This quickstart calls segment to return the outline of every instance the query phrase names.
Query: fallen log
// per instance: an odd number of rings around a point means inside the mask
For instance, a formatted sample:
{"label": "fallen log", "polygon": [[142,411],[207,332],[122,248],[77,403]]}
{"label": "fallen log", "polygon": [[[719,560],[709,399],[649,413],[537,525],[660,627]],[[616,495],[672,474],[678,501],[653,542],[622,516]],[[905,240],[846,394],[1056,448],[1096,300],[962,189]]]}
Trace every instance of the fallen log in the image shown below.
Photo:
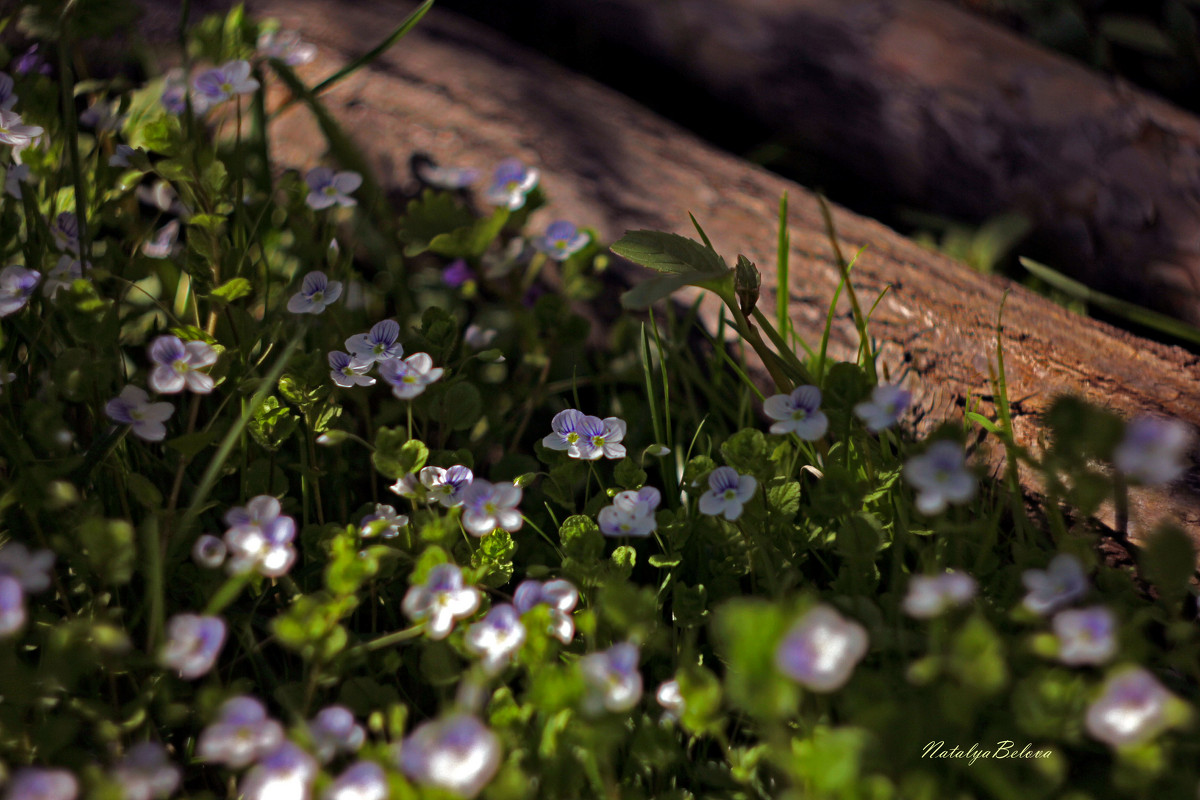
{"label": "fallen log", "polygon": [[613,47],[672,73],[738,114],[737,120],[772,129],[818,163],[831,163],[881,194],[920,209],[981,222],[1015,210],[1034,222],[1036,254],[1092,287],[1200,325],[1200,120],[1125,82],[1097,74],[981,18],[936,0],[681,0],[529,0],[519,13],[476,0],[449,0],[485,18],[506,17],[587,41],[597,54]]}
{"label": "fallen log", "polygon": [[[816,342],[838,278],[816,199],[803,188],[721,152],[621,96],[518,47],[474,23],[435,9],[409,36],[370,67],[353,75],[324,96],[330,109],[392,189],[408,181],[404,166],[413,150],[427,151],[443,164],[489,169],[503,158],[516,157],[540,168],[551,203],[542,220],[563,217],[594,226],[611,242],[629,229],[652,228],[691,234],[687,211],[701,220],[718,251],[729,257],[743,252],[761,268],[765,307],[779,283],[773,267],[778,199],[785,190],[790,195],[791,267],[789,310],[798,335]],[[847,252],[868,247],[855,268],[855,283],[866,297],[891,287],[872,318],[872,329],[891,375],[913,372],[918,433],[962,409],[967,397],[990,398],[985,361],[995,348],[997,309],[1006,290],[1003,337],[1017,440],[1036,447],[1040,414],[1056,394],[1070,391],[1129,415],[1146,412],[1176,416],[1200,428],[1200,358],[1076,315],[1008,281],[979,274],[907,240],[875,222],[835,208],[834,221]],[[248,11],[261,17],[274,17],[319,47],[319,57],[303,71],[313,83],[366,50],[415,6],[410,3],[362,6],[326,0],[251,0]],[[1194,457],[1187,478],[1168,491],[1138,491],[1131,508],[1131,535],[1136,539],[1161,517],[1173,517],[1200,542],[1200,477]],[[297,104],[275,121],[273,158],[278,165],[306,168],[320,160],[322,135],[308,111]],[[834,358],[853,359],[858,335],[843,302],[833,328],[829,351]],[[615,267],[632,282],[646,277],[630,265]],[[717,308],[708,305],[703,320],[714,328]],[[172,4],[156,0],[150,8],[166,14]],[[1040,488],[1023,475],[1030,492]]]}

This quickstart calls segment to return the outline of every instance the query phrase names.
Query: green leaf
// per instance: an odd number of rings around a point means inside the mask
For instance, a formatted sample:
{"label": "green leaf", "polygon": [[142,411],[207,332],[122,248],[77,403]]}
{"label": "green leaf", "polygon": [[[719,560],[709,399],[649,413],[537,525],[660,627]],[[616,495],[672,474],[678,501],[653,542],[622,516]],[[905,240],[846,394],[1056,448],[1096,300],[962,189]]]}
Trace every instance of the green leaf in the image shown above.
{"label": "green leaf", "polygon": [[798,687],[779,673],[775,666],[775,653],[784,634],[789,620],[778,605],[761,599],[742,598],[728,601],[716,610],[712,629],[719,646],[718,651],[727,665],[725,681],[726,695],[734,706],[764,719],[782,719],[794,713],[798,702]]}
{"label": "green leaf", "polygon": [[586,563],[596,561],[604,550],[604,538],[594,520],[587,516],[575,515],[564,520],[559,530],[559,535],[566,555]]}
{"label": "green leaf", "polygon": [[685,729],[695,735],[702,735],[719,730],[723,721],[720,714],[722,693],[720,683],[710,670],[698,665],[690,665],[682,668],[676,676],[684,703],[684,708],[680,721]]}
{"label": "green leaf", "polygon": [[477,258],[483,255],[499,235],[509,218],[509,210],[502,207],[488,217],[478,219],[472,225],[458,229],[450,233],[443,233],[436,236],[429,242],[428,247],[430,251],[446,257],[455,258]]}
{"label": "green leaf", "polygon": [[186,458],[191,458],[214,442],[221,432],[217,430],[207,430],[179,436],[167,441],[166,445],[180,453]]}
{"label": "green leaf", "polygon": [[1184,531],[1172,525],[1164,525],[1153,532],[1145,546],[1140,560],[1144,575],[1165,597],[1180,598],[1188,591],[1189,582],[1196,569],[1196,553],[1192,541]]}
{"label": "green leaf", "polygon": [[409,202],[398,233],[399,240],[406,244],[405,255],[412,256],[425,252],[436,237],[470,227],[474,224],[475,219],[469,210],[460,205],[451,194],[426,189],[420,197]]}
{"label": "green leaf", "polygon": [[843,792],[851,787],[859,777],[861,758],[867,743],[866,731],[853,728],[830,729],[819,725],[808,739],[793,740],[791,769],[797,781],[823,795]]}
{"label": "green leaf", "polygon": [[222,299],[227,302],[231,302],[251,294],[252,288],[250,281],[245,278],[238,277],[226,282],[212,291],[210,296]]}
{"label": "green leaf", "polygon": [[682,561],[682,557],[677,555],[653,554],[649,557],[648,562],[650,565],[658,568],[671,568],[679,565]]}
{"label": "green leaf", "polygon": [[708,278],[717,277],[729,272],[729,267],[715,251],[691,239],[675,234],[646,230],[628,231],[620,240],[611,246],[612,252],[633,262],[662,273]]}
{"label": "green leaf", "polygon": [[767,492],[768,506],[773,511],[790,517],[796,514],[799,509],[801,493],[801,488],[799,483],[794,480],[770,487]]}
{"label": "green leaf", "polygon": [[628,546],[620,546],[615,548],[611,556],[612,563],[617,567],[617,572],[622,578],[627,580],[632,573],[636,560],[636,550]]}
{"label": "green leaf", "polygon": [[621,301],[622,307],[628,310],[644,310],[660,300],[664,299],[675,292],[692,284],[691,277],[686,275],[656,276],[640,283],[621,295]]}
{"label": "green leaf", "polygon": [[82,551],[89,565],[104,583],[117,585],[127,583],[132,577],[136,556],[133,527],[125,520],[107,520],[97,517],[90,517],[83,521],[77,531]]}
{"label": "green leaf", "polygon": [[145,476],[135,473],[130,473],[125,476],[126,488],[136,501],[145,508],[152,509],[162,508],[163,496],[157,487]]}
{"label": "green leaf", "polygon": [[728,438],[721,446],[721,452],[727,463],[742,474],[752,474],[762,470],[768,464],[767,453],[767,446],[764,434],[758,429],[748,428],[737,432]]}
{"label": "green leaf", "polygon": [[624,489],[633,490],[641,488],[647,480],[647,473],[636,464],[632,459],[624,458],[617,465],[614,470],[614,478]]}

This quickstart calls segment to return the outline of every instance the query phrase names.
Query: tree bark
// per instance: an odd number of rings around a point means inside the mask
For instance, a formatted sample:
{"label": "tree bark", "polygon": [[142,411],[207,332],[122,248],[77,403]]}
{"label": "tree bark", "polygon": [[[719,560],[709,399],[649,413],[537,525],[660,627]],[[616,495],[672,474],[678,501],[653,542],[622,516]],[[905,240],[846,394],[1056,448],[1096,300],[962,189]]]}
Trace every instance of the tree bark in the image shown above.
{"label": "tree bark", "polygon": [[[791,269],[789,311],[798,335],[816,344],[839,277],[815,198],[803,188],[718,151],[620,95],[565,70],[461,18],[435,9],[413,32],[374,64],[332,89],[323,99],[392,188],[408,183],[404,166],[413,150],[427,151],[442,164],[489,169],[503,158],[516,157],[539,168],[552,204],[533,221],[537,230],[556,217],[594,226],[608,242],[630,229],[653,228],[693,235],[686,214],[691,210],[726,259],[745,252],[762,270],[762,308],[774,307],[777,205],[785,190],[790,198]],[[997,314],[1005,291],[1003,341],[1017,440],[1036,449],[1040,414],[1057,393],[1073,392],[1122,412],[1172,415],[1200,427],[1200,359],[1177,348],[1149,342],[1070,312],[1002,278],[983,276],[907,240],[876,223],[837,208],[833,216],[845,251],[866,247],[853,272],[860,296],[872,299],[890,286],[872,317],[872,330],[890,376],[904,379],[916,392],[915,424],[919,434],[962,409],[968,397],[983,399],[982,412],[990,409],[986,361],[995,350]],[[410,3],[362,6],[325,0],[250,0],[247,10],[260,17],[274,17],[319,47],[319,58],[301,71],[312,84],[373,45],[415,6]],[[1141,537],[1158,518],[1173,517],[1200,542],[1200,477],[1193,454],[1188,476],[1169,491],[1138,491],[1131,510],[1132,535]],[[317,164],[323,155],[319,130],[306,109],[296,105],[278,117],[273,129],[275,164],[304,169]],[[834,322],[829,354],[852,360],[859,342],[844,299]],[[647,276],[619,259],[613,270],[632,282]],[[719,308],[708,302],[702,318],[714,330]],[[1028,490],[1040,488],[1024,475]]]}

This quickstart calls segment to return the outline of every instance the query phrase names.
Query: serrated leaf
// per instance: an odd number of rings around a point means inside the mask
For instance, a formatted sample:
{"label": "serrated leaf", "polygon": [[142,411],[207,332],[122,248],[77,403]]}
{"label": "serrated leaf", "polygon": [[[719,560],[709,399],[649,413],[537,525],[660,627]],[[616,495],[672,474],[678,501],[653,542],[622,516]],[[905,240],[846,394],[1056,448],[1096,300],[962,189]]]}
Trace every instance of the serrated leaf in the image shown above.
{"label": "serrated leaf", "polygon": [[729,271],[725,262],[715,251],[693,240],[676,234],[647,230],[636,230],[628,232],[610,248],[614,253],[636,263],[659,272],[694,277],[698,274],[707,278],[716,277]]}
{"label": "serrated leaf", "polygon": [[408,204],[398,234],[399,239],[406,244],[405,254],[409,256],[416,255],[427,250],[432,240],[443,234],[449,234],[463,228],[468,228],[473,225],[475,219],[471,212],[459,205],[449,193],[426,190],[419,199],[415,199]]}

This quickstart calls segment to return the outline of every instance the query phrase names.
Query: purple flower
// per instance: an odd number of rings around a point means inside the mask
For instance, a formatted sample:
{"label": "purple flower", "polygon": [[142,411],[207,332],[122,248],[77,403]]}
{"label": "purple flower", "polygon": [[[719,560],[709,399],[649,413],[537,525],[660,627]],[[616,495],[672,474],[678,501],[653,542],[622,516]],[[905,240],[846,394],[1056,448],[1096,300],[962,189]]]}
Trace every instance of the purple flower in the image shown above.
{"label": "purple flower", "polygon": [[25,592],[34,593],[46,590],[51,584],[52,569],[56,559],[55,555],[52,551],[45,549],[31,551],[24,545],[18,542],[9,541],[0,550],[0,575],[6,575],[14,578]]}
{"label": "purple flower", "polygon": [[150,402],[148,394],[141,388],[131,385],[126,385],[118,396],[107,403],[105,409],[106,415],[115,422],[132,425],[133,434],[144,440],[156,442],[164,439],[166,434],[165,421],[173,414],[174,408],[169,402]]}
{"label": "purple flower", "polygon": [[770,426],[770,432],[774,434],[795,433],[801,440],[810,441],[820,439],[826,432],[829,421],[820,408],[822,394],[816,386],[800,386],[788,394],[773,395],[764,401],[763,408],[767,416],[776,421]]}
{"label": "purple flower", "polygon": [[282,797],[291,800],[308,800],[318,767],[313,757],[296,745],[287,740],[267,755],[246,774],[239,787],[239,796],[244,800],[275,800]]}
{"label": "purple flower", "polygon": [[48,76],[51,72],[51,67],[38,52],[40,45],[35,43],[14,61],[13,69],[17,74],[26,75],[34,72]]}
{"label": "purple flower", "polygon": [[1117,650],[1116,629],[1117,625],[1115,615],[1105,606],[1095,606],[1090,608],[1066,610],[1057,613],[1051,622],[1059,642],[1059,660],[1071,666],[1104,664],[1114,656]]}
{"label": "purple flower", "polygon": [[872,392],[871,400],[858,403],[854,407],[854,413],[862,420],[870,432],[877,433],[895,424],[903,414],[911,401],[911,393],[896,385],[881,384],[875,387]]}
{"label": "purple flower", "polygon": [[1085,728],[1092,737],[1114,748],[1141,743],[1153,738],[1170,726],[1168,706],[1175,698],[1148,670],[1138,667],[1131,667],[1112,674],[1105,683],[1100,696],[1088,707],[1085,718]]}
{"label": "purple flower", "polygon": [[932,515],[942,512],[948,503],[961,504],[972,499],[976,491],[976,478],[966,466],[964,452],[956,442],[943,440],[936,442],[922,455],[908,459],[903,468],[904,477],[919,490],[916,505],[923,514]]}
{"label": "purple flower", "polygon": [[386,774],[381,766],[371,761],[358,761],[345,769],[329,786],[322,795],[323,800],[386,800],[389,794],[389,789]]}
{"label": "purple flower", "polygon": [[24,626],[27,620],[24,592],[19,581],[10,575],[0,574],[0,637],[11,635],[21,630]]}
{"label": "purple flower", "polygon": [[951,607],[965,604],[975,596],[977,587],[976,581],[969,575],[962,572],[949,571],[934,576],[916,575],[911,579],[903,605],[904,612],[915,618],[927,619],[939,616]]}
{"label": "purple flower", "polygon": [[587,233],[579,231],[573,223],[563,220],[553,222],[549,225],[544,236],[533,238],[533,246],[555,261],[563,261],[584,248],[590,241],[590,237]]}
{"label": "purple flower", "polygon": [[79,790],[78,781],[72,773],[61,769],[47,769],[32,767],[26,767],[17,771],[10,782],[4,800],[75,800]]}
{"label": "purple flower", "polygon": [[442,273],[442,282],[447,286],[453,288],[458,288],[474,278],[474,273],[464,259],[457,259],[445,267]]}
{"label": "purple flower", "polygon": [[287,573],[294,562],[297,554],[291,543],[295,536],[295,522],[293,518],[282,514],[279,501],[269,495],[260,495],[251,500],[245,508],[240,507],[232,509],[225,515],[225,521],[232,527],[225,533],[224,538],[232,556],[229,565],[230,572],[239,573],[254,569],[266,577],[279,577]]}
{"label": "purple flower", "polygon": [[510,533],[519,530],[523,524],[522,516],[516,506],[521,502],[523,490],[508,482],[494,484],[486,480],[476,478],[462,493],[463,511],[462,522],[467,532],[476,537],[482,537],[497,529],[502,529]]}
{"label": "purple flower", "polygon": [[[583,430],[585,422],[589,418],[581,412],[575,409],[567,409],[556,414],[551,423],[552,433],[543,438],[542,443],[546,448],[558,451],[566,451],[569,457],[590,460],[593,449],[589,438],[585,437]],[[598,418],[590,418],[598,421]]]}
{"label": "purple flower", "polygon": [[467,617],[476,611],[480,602],[480,593],[475,587],[464,587],[461,569],[453,564],[439,564],[430,571],[425,584],[410,586],[402,602],[402,609],[408,617],[416,621],[428,620],[427,631],[432,639],[444,639],[452,630],[455,620]]}
{"label": "purple flower", "polygon": [[1037,614],[1044,615],[1070,604],[1084,595],[1088,588],[1088,582],[1081,563],[1074,555],[1061,553],[1051,560],[1046,570],[1025,570],[1022,575],[1022,581],[1028,592],[1023,601],[1024,607]]}
{"label": "purple flower", "polygon": [[1177,420],[1144,416],[1133,419],[1127,426],[1124,438],[1114,452],[1114,465],[1130,478],[1146,485],[1155,485],[1169,483],[1180,477],[1186,469],[1186,457],[1192,438],[1189,426]]}
{"label": "purple flower", "polygon": [[209,568],[217,568],[223,563],[227,555],[227,548],[224,542],[219,538],[210,534],[204,534],[199,536],[193,546],[191,553],[194,561],[201,566]]}
{"label": "purple flower", "polygon": [[12,77],[6,73],[0,72],[0,110],[11,110],[19,98],[15,93],[14,88],[14,82]]}
{"label": "purple flower", "polygon": [[80,227],[78,217],[72,212],[60,212],[49,226],[56,248],[78,255],[80,248]]}
{"label": "purple flower", "polygon": [[329,281],[323,271],[311,271],[304,277],[301,290],[291,297],[287,305],[287,311],[298,314],[303,313],[318,314],[322,313],[328,305],[333,303],[340,297],[342,290],[342,284],[337,281]]}
{"label": "purple flower", "polygon": [[455,465],[447,469],[434,466],[424,467],[419,474],[420,483],[425,486],[430,496],[445,508],[451,508],[462,504],[464,491],[474,481],[474,474],[470,469],[462,465]]}
{"label": "purple flower", "polygon": [[517,159],[509,159],[500,163],[494,173],[491,184],[483,196],[489,204],[515,210],[524,206],[528,194],[537,184],[539,176],[537,169],[528,168]]}
{"label": "purple flower", "polygon": [[463,336],[464,342],[470,347],[477,350],[485,349],[491,345],[498,333],[495,329],[487,328],[483,328],[477,324],[471,323],[466,329]]}
{"label": "purple flower", "polygon": [[28,164],[10,164],[5,174],[4,192],[15,199],[19,200],[23,198],[23,192],[21,184],[29,181],[31,171]]}
{"label": "purple flower", "polygon": [[607,650],[589,654],[580,659],[580,668],[590,690],[584,702],[585,709],[590,713],[598,713],[601,709],[613,712],[628,711],[639,702],[643,689],[643,679],[638,669],[639,651],[635,645],[628,643],[620,643]]}
{"label": "purple flower", "polygon": [[239,696],[228,699],[219,709],[217,719],[201,732],[196,748],[196,756],[203,761],[224,764],[232,769],[240,769],[276,750],[284,741],[284,732],[280,723],[268,717],[265,708],[258,699],[248,696]]}
{"label": "purple flower", "polygon": [[315,210],[323,210],[336,204],[345,207],[357,206],[357,200],[349,195],[362,185],[362,175],[352,171],[335,172],[328,167],[317,167],[307,173],[305,180],[310,189],[305,201],[308,206]]}
{"label": "purple flower", "polygon": [[387,319],[376,323],[368,333],[355,335],[346,340],[345,345],[350,354],[361,364],[369,364],[390,359],[400,359],[403,355],[403,347],[398,341],[400,330],[399,324],[393,320]]}
{"label": "purple flower", "polygon": [[788,632],[776,652],[776,666],[782,673],[815,692],[831,692],[840,688],[849,680],[854,668],[867,652],[868,642],[866,630],[856,622],[844,618],[828,605],[818,605],[805,614]]}
{"label": "purple flower", "polygon": [[164,800],[176,791],[181,781],[181,769],[170,761],[166,749],[158,743],[146,741],[133,746],[122,760],[113,770],[112,778],[121,786],[125,800]]}
{"label": "purple flower", "polygon": [[536,606],[544,604],[550,606],[552,619],[550,633],[565,644],[570,643],[574,637],[575,627],[571,613],[577,604],[579,595],[575,586],[563,579],[556,579],[543,583],[536,580],[524,580],[515,591],[513,604],[519,614],[524,614]]}
{"label": "purple flower", "polygon": [[132,147],[126,144],[117,144],[113,155],[108,158],[108,166],[129,169],[131,165],[129,158],[143,152],[138,149]]}
{"label": "purple flower", "polygon": [[401,528],[406,527],[409,523],[409,518],[405,515],[399,514],[393,506],[376,503],[373,512],[363,517],[359,524],[361,536],[368,537],[378,534],[385,539],[390,539],[398,536]]}
{"label": "purple flower", "polygon": [[12,110],[0,110],[0,142],[20,148],[24,148],[32,144],[33,140],[42,135],[44,131],[42,127],[23,124],[21,116]]}
{"label": "purple flower", "polygon": [[491,780],[499,769],[502,753],[498,738],[476,717],[465,714],[455,714],[444,718],[423,723],[404,739],[399,748],[399,766],[410,779],[423,786],[435,787],[470,800],[476,796]]}
{"label": "purple flower", "polygon": [[[177,116],[183,114],[187,106],[188,87],[180,72],[172,69],[166,76],[160,102],[168,114]],[[197,113],[202,113],[205,109],[204,102],[197,97],[193,103],[193,110]]]}
{"label": "purple flower", "polygon": [[317,50],[316,46],[302,41],[297,31],[265,31],[259,35],[256,45],[256,51],[261,57],[278,59],[290,66],[297,66],[309,63],[315,58]]}
{"label": "purple flower", "polygon": [[196,340],[184,343],[177,336],[164,335],[156,338],[149,348],[150,359],[157,365],[152,371],[149,379],[150,387],[161,394],[180,393],[186,388],[196,394],[208,394],[214,389],[214,379],[210,376],[197,370],[216,363],[217,352],[206,342]]}
{"label": "purple flower", "polygon": [[379,373],[382,379],[393,387],[392,392],[396,398],[410,400],[422,394],[428,385],[440,379],[444,372],[443,368],[433,366],[432,358],[427,353],[416,353],[406,358],[394,358],[383,361],[379,367]]}
{"label": "purple flower", "polygon": [[739,474],[733,467],[723,466],[713,470],[709,477],[710,489],[699,498],[699,509],[701,513],[712,516],[723,515],[726,520],[733,521],[742,516],[744,504],[752,498],[757,488],[757,480],[752,476]]}
{"label": "purple flower", "polygon": [[598,521],[602,533],[608,536],[630,536],[645,537],[650,535],[657,527],[654,513],[660,502],[662,496],[655,487],[644,487],[640,490],[619,492],[613,499],[613,504],[605,507],[599,512]]}
{"label": "purple flower", "polygon": [[510,662],[525,640],[526,631],[515,608],[507,603],[492,607],[483,620],[472,625],[467,630],[464,641],[468,650],[481,656],[484,669],[490,674],[498,673]]}
{"label": "purple flower", "polygon": [[244,60],[229,61],[219,67],[204,71],[193,80],[193,87],[205,106],[210,107],[226,101],[237,95],[252,93],[259,88],[259,82],[250,76],[251,66],[249,62]]}
{"label": "purple flower", "polygon": [[323,764],[331,761],[338,752],[355,752],[362,747],[366,736],[364,728],[357,723],[351,711],[346,707],[339,705],[332,705],[321,710],[309,724],[309,729],[318,758]]}
{"label": "purple flower", "polygon": [[179,219],[175,219],[167,223],[156,232],[153,237],[142,244],[142,253],[149,258],[162,259],[169,258],[176,246],[180,225]]}
{"label": "purple flower", "polygon": [[12,265],[0,270],[0,317],[11,315],[24,307],[33,293],[41,277],[41,273],[35,270],[30,270],[18,265]]}
{"label": "purple flower", "polygon": [[220,617],[189,614],[180,614],[171,618],[167,626],[167,639],[159,658],[163,666],[176,671],[184,680],[193,680],[206,674],[213,666],[223,646],[226,634],[226,625]]}
{"label": "purple flower", "polygon": [[376,379],[365,374],[371,367],[371,363],[363,363],[358,361],[345,352],[339,351],[330,351],[327,357],[331,370],[330,375],[336,385],[346,388],[354,386],[371,386],[376,383]]}

